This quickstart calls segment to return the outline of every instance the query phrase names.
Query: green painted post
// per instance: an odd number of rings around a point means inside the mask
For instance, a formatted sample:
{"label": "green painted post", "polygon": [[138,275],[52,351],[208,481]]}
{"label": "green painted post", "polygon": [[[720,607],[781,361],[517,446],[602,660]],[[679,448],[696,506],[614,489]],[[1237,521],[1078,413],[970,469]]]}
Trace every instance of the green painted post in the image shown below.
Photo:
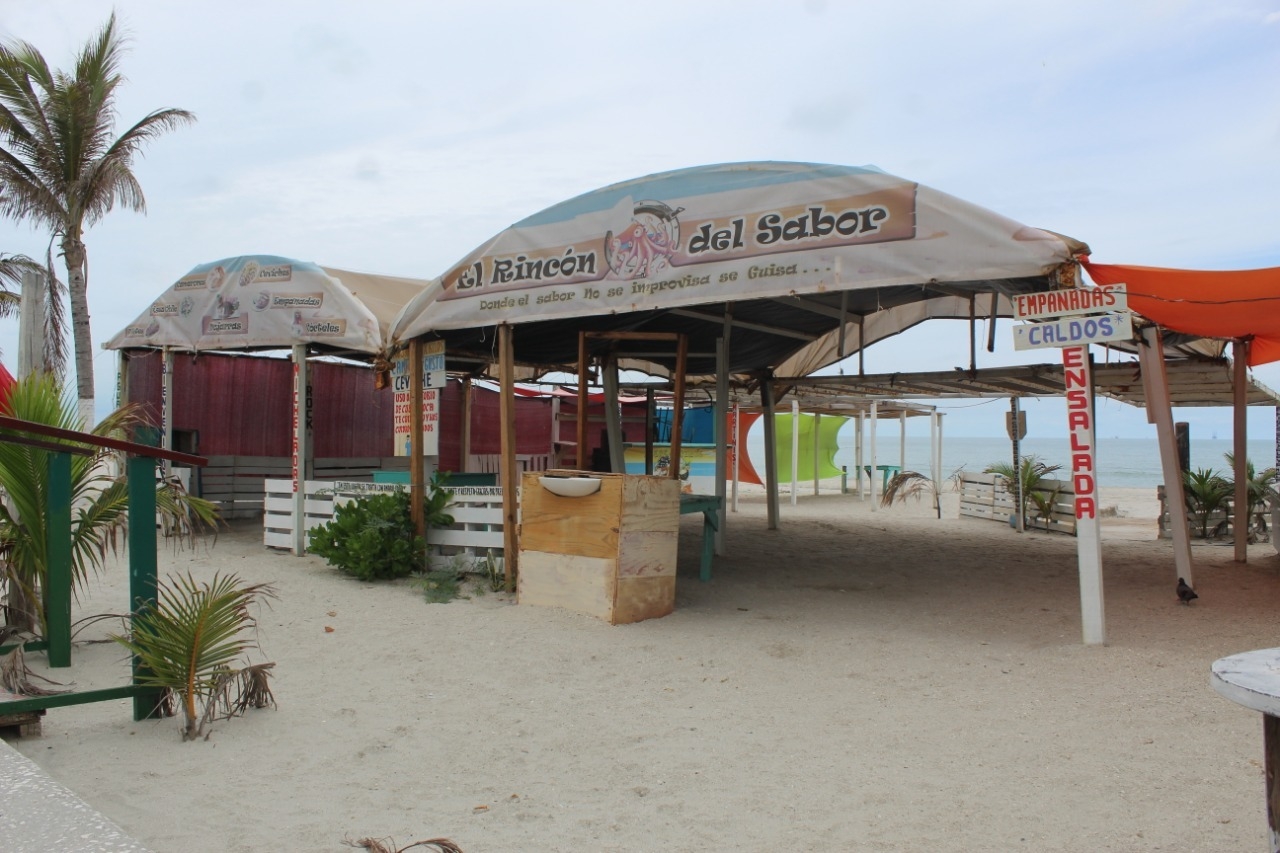
{"label": "green painted post", "polygon": [[[132,456],[127,461],[129,523],[128,538],[130,577],[130,609],[135,614],[145,605],[155,602],[157,595],[156,481],[155,461],[152,457]],[[155,715],[160,694],[158,690],[136,695],[133,700],[134,720],[141,720]],[[158,443],[158,431],[152,428],[139,429],[135,441],[153,446]],[[141,668],[136,656],[133,661],[133,680],[135,685]]]}
{"label": "green painted post", "polygon": [[71,663],[71,608],[72,566],[71,535],[71,455],[64,452],[53,452],[48,455],[48,491],[46,497],[46,548],[47,562],[45,584],[45,614],[48,663],[50,667],[69,667]]}

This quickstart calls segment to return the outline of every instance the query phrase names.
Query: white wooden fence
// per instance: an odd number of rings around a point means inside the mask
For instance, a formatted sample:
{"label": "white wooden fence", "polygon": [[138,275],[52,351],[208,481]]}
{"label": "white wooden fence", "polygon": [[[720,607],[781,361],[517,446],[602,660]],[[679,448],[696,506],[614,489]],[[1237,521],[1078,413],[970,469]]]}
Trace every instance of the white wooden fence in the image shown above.
{"label": "white wooden fence", "polygon": [[[1010,517],[1017,513],[1015,497],[1006,478],[998,474],[972,473],[960,471],[961,487],[960,515],[988,519],[1007,524]],[[1052,509],[1048,518],[1041,516],[1037,504],[1028,497],[1027,504],[1027,518],[1025,524],[1027,528],[1076,534],[1073,485],[1067,480],[1042,479],[1036,491],[1052,499]]]}
{"label": "white wooden fence", "polygon": [[[454,499],[446,511],[456,520],[451,527],[433,527],[428,530],[428,543],[431,554],[447,556],[460,553],[477,557],[492,549],[500,557],[504,545],[502,495],[501,487],[449,487]],[[368,494],[404,490],[404,485],[343,481],[313,481],[305,481],[304,523],[306,531],[332,520],[337,506]],[[268,547],[292,549],[295,524],[292,480],[269,479],[264,481],[264,542]]]}

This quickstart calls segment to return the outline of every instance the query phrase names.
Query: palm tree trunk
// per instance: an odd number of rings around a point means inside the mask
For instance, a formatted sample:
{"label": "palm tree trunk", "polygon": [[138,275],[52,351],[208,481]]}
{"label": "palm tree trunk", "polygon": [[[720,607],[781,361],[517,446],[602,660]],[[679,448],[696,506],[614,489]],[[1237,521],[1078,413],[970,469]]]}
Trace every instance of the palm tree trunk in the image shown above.
{"label": "palm tree trunk", "polygon": [[68,287],[70,301],[79,412],[86,429],[92,427],[95,422],[94,403],[93,351],[87,294],[86,251],[84,244],[77,238],[68,235],[62,242],[68,275]]}

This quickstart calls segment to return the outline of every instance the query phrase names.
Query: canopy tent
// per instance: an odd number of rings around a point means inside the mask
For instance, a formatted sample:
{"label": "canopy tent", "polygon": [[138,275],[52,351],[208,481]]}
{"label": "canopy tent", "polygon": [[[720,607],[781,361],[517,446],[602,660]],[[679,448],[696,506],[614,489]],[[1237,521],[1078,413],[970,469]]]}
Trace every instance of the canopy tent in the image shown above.
{"label": "canopy tent", "polygon": [[[730,337],[725,362],[733,374],[772,368],[791,375],[810,372],[932,317],[1012,316],[1011,295],[1055,287],[1059,270],[1088,248],[1075,240],[1020,224],[985,209],[874,168],[779,162],[757,162],[705,166],[648,176],[581,195],[522,220],[470,253],[407,305],[391,329],[393,345],[426,335],[445,340],[449,359],[493,362],[493,325],[516,325],[515,362],[543,370],[562,370],[578,361],[578,332],[677,333],[690,337],[686,375],[714,375],[714,338]],[[621,366],[669,376],[676,370],[677,342],[650,338],[628,351],[614,339],[600,339],[591,348],[618,352]]]}
{"label": "canopy tent", "polygon": [[[627,181],[576,197],[518,222],[469,254],[409,303],[391,328],[392,346],[410,346],[411,368],[427,339],[444,340],[448,361],[482,373],[495,359],[506,396],[515,380],[515,364],[541,372],[575,368],[584,388],[589,359],[602,359],[606,392],[616,391],[618,369],[637,369],[675,379],[674,411],[681,411],[686,377],[715,375],[720,423],[724,423],[729,373],[767,377],[774,372],[809,373],[933,317],[1013,316],[1011,297],[1076,284],[1076,258],[1089,250],[1079,241],[1028,226],[908,180],[871,168],[802,163],[758,162],[695,167]],[[776,459],[772,417],[764,418],[770,527],[777,523]],[[515,498],[504,497],[507,570],[515,570]],[[717,446],[717,490],[723,519],[725,441]],[[513,440],[504,444],[503,469],[514,468]],[[772,382],[763,381],[764,408],[773,411]],[[673,438],[671,471],[679,471],[679,441]]]}
{"label": "canopy tent", "polygon": [[[388,332],[393,319],[412,297],[427,288],[428,281],[335,269],[274,255],[244,255],[198,265],[165,290],[146,311],[103,345],[110,350],[155,349],[163,351],[162,421],[163,447],[173,447],[173,360],[175,352],[246,351],[290,349],[293,366],[292,464],[296,518],[304,517],[305,489],[301,487],[313,457],[308,425],[308,354],[327,354],[379,361],[387,348]],[[305,524],[296,524],[293,536],[293,550],[300,555],[305,551]]]}
{"label": "canopy tent", "polygon": [[302,343],[314,350],[343,355],[376,356],[385,350],[390,325],[400,310],[430,283],[425,280],[353,272],[272,255],[245,255],[198,265],[161,293],[141,315],[103,345],[109,349],[168,347],[180,351],[288,349]]}
{"label": "canopy tent", "polygon": [[[1195,271],[1140,266],[1093,264],[1085,257],[1081,262],[1091,279],[1100,284],[1125,282],[1130,308],[1156,323],[1158,328],[1144,330],[1144,343],[1155,349],[1165,328],[1177,333],[1233,342],[1234,442],[1234,507],[1249,507],[1247,467],[1247,433],[1245,413],[1249,382],[1245,368],[1280,360],[1280,313],[1275,309],[1280,300],[1280,268],[1231,271]],[[1176,483],[1171,419],[1162,411],[1156,420],[1167,483]],[[1235,561],[1247,562],[1247,524],[1235,524]],[[1174,527],[1175,541],[1186,535],[1181,525]],[[1162,374],[1165,365],[1152,363],[1152,374]],[[1183,557],[1181,543],[1176,553],[1189,569],[1189,556]]]}
{"label": "canopy tent", "polygon": [[1129,308],[1168,330],[1206,338],[1227,339],[1251,339],[1246,362],[1254,366],[1280,360],[1280,268],[1231,271],[1202,271],[1091,263],[1086,258],[1081,262],[1090,277],[1098,284],[1127,283]]}

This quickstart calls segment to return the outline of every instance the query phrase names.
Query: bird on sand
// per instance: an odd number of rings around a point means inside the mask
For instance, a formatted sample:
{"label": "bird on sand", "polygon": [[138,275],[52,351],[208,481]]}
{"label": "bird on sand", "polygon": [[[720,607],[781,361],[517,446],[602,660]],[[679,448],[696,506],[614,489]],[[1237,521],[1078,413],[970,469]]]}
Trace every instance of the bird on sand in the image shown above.
{"label": "bird on sand", "polygon": [[1191,586],[1186,583],[1184,579],[1179,577],[1177,587],[1177,594],[1179,599],[1182,604],[1189,605],[1192,600],[1198,598],[1198,596]]}

